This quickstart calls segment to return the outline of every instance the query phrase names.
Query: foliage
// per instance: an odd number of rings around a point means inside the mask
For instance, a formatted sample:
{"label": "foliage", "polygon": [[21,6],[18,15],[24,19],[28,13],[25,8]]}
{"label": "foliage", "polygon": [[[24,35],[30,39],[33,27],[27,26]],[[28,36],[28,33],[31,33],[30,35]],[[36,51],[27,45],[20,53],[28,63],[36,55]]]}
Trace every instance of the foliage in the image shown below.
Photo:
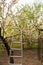
{"label": "foliage", "polygon": [[[18,9],[18,11],[14,17],[14,21],[11,16],[8,15],[4,21],[4,35],[5,37],[10,36],[13,34],[15,34],[15,29],[14,28],[15,26],[19,27],[22,31],[22,36],[23,42],[29,43],[28,44],[29,46],[36,45],[37,45],[38,35],[38,29],[41,25],[42,27],[43,21],[43,5],[41,3],[37,4],[35,2],[33,6],[26,5],[22,7],[24,8],[21,8],[20,12]],[[15,23],[16,21],[16,25]],[[17,34],[17,31],[16,32]],[[10,34],[9,35],[9,33],[10,33]],[[18,37],[19,39],[19,36]]]}
{"label": "foliage", "polygon": [[25,42],[27,39],[27,43],[31,46],[32,45],[37,45],[38,35],[38,29],[41,25],[43,20],[42,19],[42,15],[40,14],[43,14],[43,11],[42,13],[43,10],[41,11],[42,7],[43,8],[43,4],[42,6],[39,2],[39,4],[35,4],[32,6],[27,5],[23,6],[23,7],[16,15],[16,19],[18,23],[18,25],[21,29],[23,34],[23,42],[25,38]]}

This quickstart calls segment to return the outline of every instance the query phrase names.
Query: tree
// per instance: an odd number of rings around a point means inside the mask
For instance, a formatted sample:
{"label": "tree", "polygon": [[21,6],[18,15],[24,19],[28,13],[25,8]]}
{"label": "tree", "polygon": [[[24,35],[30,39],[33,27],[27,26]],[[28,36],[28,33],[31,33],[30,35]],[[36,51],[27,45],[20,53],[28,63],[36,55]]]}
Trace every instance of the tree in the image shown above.
{"label": "tree", "polygon": [[[3,23],[2,21],[3,29],[3,35],[4,33],[4,27],[5,29],[4,25],[6,24],[4,24],[6,17],[4,17],[4,13],[5,13],[4,10],[6,6],[5,0],[2,0],[2,3],[1,1],[2,5],[1,3],[0,6],[1,4],[0,11],[0,17],[2,17],[2,19]],[[8,50],[8,55],[10,53],[9,48],[11,47],[9,46],[8,45],[5,40],[3,36],[5,35],[1,36],[0,37],[2,40],[4,45],[5,45],[7,52]],[[8,7],[7,14],[8,14],[10,8],[10,13],[11,11],[11,7],[13,6],[13,3],[14,5],[17,0],[12,0],[12,2],[10,6]],[[10,63],[14,63],[13,57],[10,57]],[[10,29],[12,28],[9,28],[8,32],[9,30],[12,31]],[[1,8],[2,6],[3,5],[3,8]],[[11,14],[12,14],[13,13],[11,13]],[[5,16],[6,16],[7,15],[5,15]],[[11,24],[12,24],[12,23],[11,22]]]}

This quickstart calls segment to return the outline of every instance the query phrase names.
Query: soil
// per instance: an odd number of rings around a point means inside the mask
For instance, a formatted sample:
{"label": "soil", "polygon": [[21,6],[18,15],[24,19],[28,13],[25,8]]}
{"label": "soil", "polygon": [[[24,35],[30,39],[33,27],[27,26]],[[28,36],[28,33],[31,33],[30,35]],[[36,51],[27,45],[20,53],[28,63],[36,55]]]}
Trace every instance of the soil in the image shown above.
{"label": "soil", "polygon": [[[37,49],[32,49],[26,50],[26,48],[23,52],[23,57],[22,62],[23,60],[23,65],[43,65],[43,61],[42,63],[41,60],[38,60]],[[9,59],[7,55],[7,52],[5,51],[0,51],[0,65],[9,65]],[[19,57],[17,61],[20,61]],[[16,52],[14,53],[19,53],[17,52]],[[16,63],[16,60],[15,61]]]}

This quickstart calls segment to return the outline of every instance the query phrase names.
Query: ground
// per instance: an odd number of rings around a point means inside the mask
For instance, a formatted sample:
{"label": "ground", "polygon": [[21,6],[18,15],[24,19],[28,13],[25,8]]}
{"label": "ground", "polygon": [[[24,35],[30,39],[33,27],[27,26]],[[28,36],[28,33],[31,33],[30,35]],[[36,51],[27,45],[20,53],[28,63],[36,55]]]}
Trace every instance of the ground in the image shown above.
{"label": "ground", "polygon": [[[42,63],[41,60],[38,60],[37,51],[36,49],[32,49],[26,50],[26,48],[23,52],[23,65],[43,65],[43,61]],[[8,64],[9,60],[9,59],[7,55],[7,52],[3,51],[4,52],[0,51],[1,52],[3,53],[1,54],[0,55],[0,65],[10,65]],[[20,61],[19,58],[18,61]],[[18,52],[17,51],[17,53],[18,53]]]}
{"label": "ground", "polygon": [[37,50],[36,49],[33,49],[29,50],[24,50],[24,60],[23,58],[24,62],[24,65],[43,65],[43,62],[39,61],[38,59]]}

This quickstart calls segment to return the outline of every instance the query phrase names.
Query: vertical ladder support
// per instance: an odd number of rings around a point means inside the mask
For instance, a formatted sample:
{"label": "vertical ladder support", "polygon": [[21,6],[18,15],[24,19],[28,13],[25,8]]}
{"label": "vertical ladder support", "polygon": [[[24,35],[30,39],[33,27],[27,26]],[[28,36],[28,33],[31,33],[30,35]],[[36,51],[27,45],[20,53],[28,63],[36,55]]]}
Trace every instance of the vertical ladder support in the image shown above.
{"label": "vertical ladder support", "polygon": [[[12,65],[12,64],[17,65],[22,65],[23,61],[22,62],[23,58],[23,49],[22,38],[22,30],[19,30],[19,28],[14,28],[20,31],[20,40],[17,41],[15,40],[11,42],[11,46],[10,55],[10,60],[11,58],[10,63]],[[16,64],[14,63],[16,62],[11,62],[15,60],[14,58],[21,58],[21,63],[19,64],[20,63]],[[21,48],[12,48],[12,44],[18,44],[19,46],[19,43]],[[19,51],[19,49],[21,54],[19,55],[21,56],[17,55],[12,54],[14,53],[14,50]],[[15,37],[12,37],[12,41],[14,38]],[[20,61],[20,60],[19,59],[19,61]]]}

